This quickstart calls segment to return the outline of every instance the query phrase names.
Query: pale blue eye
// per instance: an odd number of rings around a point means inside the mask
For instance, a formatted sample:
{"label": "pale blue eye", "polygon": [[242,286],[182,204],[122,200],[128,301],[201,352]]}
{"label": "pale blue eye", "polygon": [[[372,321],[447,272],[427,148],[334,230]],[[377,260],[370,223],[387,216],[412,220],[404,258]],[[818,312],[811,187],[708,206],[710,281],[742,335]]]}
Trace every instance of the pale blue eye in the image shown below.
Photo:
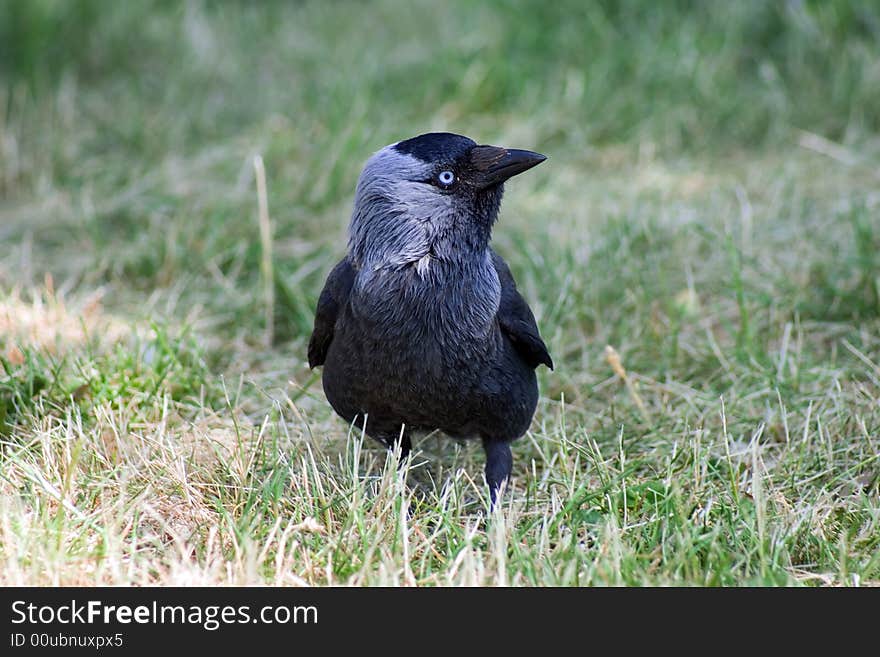
{"label": "pale blue eye", "polygon": [[451,185],[455,180],[455,176],[453,172],[448,170],[444,170],[438,174],[438,180],[441,184],[446,185]]}

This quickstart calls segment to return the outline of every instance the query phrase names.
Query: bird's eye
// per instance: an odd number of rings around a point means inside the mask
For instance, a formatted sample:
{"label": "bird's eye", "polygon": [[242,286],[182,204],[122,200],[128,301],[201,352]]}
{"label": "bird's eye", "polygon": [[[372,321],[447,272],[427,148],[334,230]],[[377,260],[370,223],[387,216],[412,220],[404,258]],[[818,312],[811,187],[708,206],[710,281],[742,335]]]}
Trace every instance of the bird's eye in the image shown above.
{"label": "bird's eye", "polygon": [[438,173],[437,179],[441,185],[446,186],[452,185],[455,181],[455,176],[453,172],[449,170],[445,170]]}

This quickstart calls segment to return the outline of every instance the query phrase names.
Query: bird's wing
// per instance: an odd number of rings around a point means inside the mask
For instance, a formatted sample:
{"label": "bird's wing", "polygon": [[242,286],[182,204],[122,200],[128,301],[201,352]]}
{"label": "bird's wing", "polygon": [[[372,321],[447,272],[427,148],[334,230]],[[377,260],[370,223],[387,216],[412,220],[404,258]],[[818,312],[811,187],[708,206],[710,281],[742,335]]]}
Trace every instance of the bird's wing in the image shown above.
{"label": "bird's wing", "polygon": [[338,315],[341,309],[347,301],[355,276],[355,271],[347,257],[335,266],[328,276],[317,303],[314,327],[308,346],[308,357],[310,369],[324,364],[333,336]]}
{"label": "bird's wing", "polygon": [[501,299],[497,317],[502,331],[510,340],[523,360],[534,369],[542,363],[552,370],[553,362],[545,344],[540,336],[532,311],[517,290],[515,282],[508,266],[500,256],[492,252],[493,262],[501,282]]}

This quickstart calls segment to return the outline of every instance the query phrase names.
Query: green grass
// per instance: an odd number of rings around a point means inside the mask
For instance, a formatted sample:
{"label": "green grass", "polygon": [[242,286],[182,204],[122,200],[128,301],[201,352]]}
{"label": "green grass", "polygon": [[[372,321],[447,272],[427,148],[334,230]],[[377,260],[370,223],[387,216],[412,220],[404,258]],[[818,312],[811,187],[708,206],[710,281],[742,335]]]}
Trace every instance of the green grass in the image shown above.
{"label": "green grass", "polygon": [[[868,2],[710,3],[589,2],[401,3],[121,3],[38,1],[0,4],[0,580],[2,584],[167,584],[880,585],[880,87],[880,11]],[[514,445],[515,476],[501,511],[486,518],[481,448],[432,435],[420,441],[409,470],[400,475],[392,458],[333,415],[304,359],[314,306],[323,278],[343,251],[355,180],[368,154],[392,141],[437,128],[466,133],[483,142],[540,150],[549,162],[510,184],[494,239],[535,312],[558,369],[540,373],[541,399],[530,433]],[[265,160],[273,260],[263,260],[253,156]],[[613,345],[627,374],[625,384],[605,356]]]}

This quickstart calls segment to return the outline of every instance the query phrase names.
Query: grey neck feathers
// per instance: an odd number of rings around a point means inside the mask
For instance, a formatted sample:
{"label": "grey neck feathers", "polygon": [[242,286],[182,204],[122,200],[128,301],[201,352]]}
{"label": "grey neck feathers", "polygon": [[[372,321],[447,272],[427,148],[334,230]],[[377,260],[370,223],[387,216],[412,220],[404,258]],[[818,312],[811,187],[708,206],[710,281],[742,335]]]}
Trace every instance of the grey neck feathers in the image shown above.
{"label": "grey neck feathers", "polygon": [[500,284],[489,249],[491,228],[499,210],[502,191],[500,187],[481,199],[442,194],[406,183],[395,183],[375,178],[358,185],[355,207],[350,227],[349,255],[358,272],[351,298],[353,312],[387,339],[418,332],[446,342],[485,337],[492,330],[500,301]]}
{"label": "grey neck feathers", "polygon": [[363,329],[377,338],[390,342],[401,339],[409,343],[427,338],[449,346],[454,344],[465,345],[467,350],[478,347],[478,341],[488,338],[494,327],[501,297],[501,284],[490,252],[487,248],[481,254],[465,259],[445,260],[428,256],[429,261],[418,261],[407,266],[396,267],[362,268],[358,270],[350,297],[350,308]]}
{"label": "grey neck feathers", "polygon": [[349,254],[359,268],[400,268],[420,261],[427,256],[448,262],[465,261],[480,258],[488,248],[493,224],[497,216],[501,194],[500,188],[493,197],[476,203],[472,200],[434,194],[429,203],[408,203],[366,190],[358,195],[349,230]]}

